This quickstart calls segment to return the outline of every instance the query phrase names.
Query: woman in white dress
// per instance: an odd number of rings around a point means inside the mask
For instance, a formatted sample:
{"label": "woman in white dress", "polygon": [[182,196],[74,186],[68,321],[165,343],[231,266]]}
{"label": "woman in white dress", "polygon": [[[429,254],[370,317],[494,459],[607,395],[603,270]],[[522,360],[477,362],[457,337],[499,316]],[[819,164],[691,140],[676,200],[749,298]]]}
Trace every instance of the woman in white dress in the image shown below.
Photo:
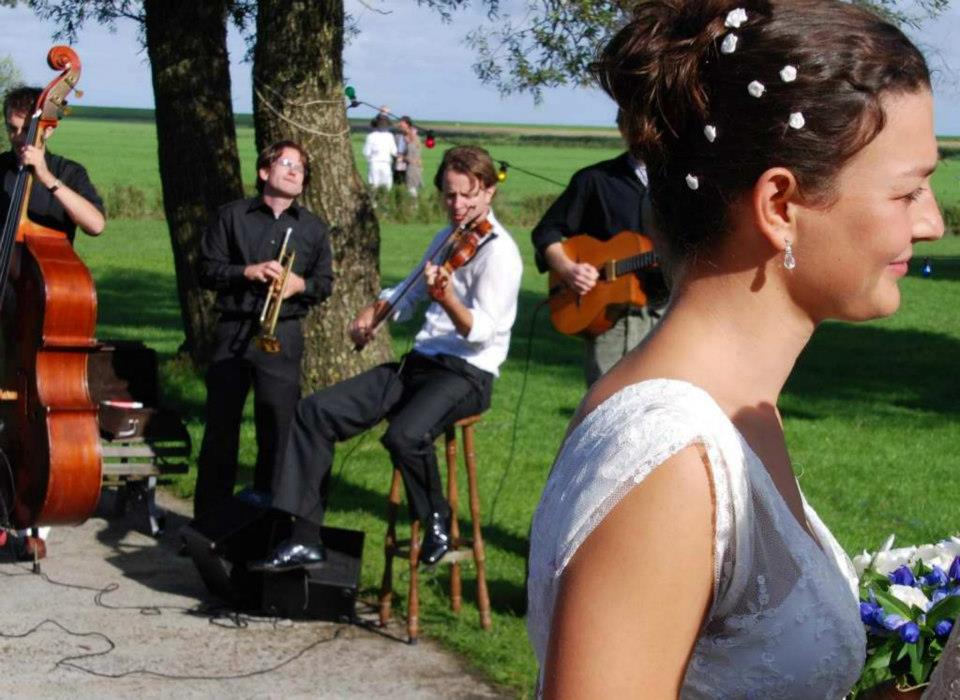
{"label": "woman in white dress", "polygon": [[817,325],[827,319],[858,321],[891,315],[901,302],[897,281],[906,274],[913,242],[940,238],[944,226],[929,183],[938,158],[929,77],[923,57],[900,31],[874,15],[841,0],[652,0],[639,4],[634,19],[608,44],[595,65],[599,81],[620,107],[619,122],[632,153],[647,164],[658,225],[657,245],[674,285],[670,310],[656,332],[594,385],[575,416],[534,516],[530,561],[528,629],[541,666],[540,691],[545,697],[730,698],[841,698],[857,679],[864,659],[865,645],[850,561],[801,494],[792,470],[777,405],[782,387]]}

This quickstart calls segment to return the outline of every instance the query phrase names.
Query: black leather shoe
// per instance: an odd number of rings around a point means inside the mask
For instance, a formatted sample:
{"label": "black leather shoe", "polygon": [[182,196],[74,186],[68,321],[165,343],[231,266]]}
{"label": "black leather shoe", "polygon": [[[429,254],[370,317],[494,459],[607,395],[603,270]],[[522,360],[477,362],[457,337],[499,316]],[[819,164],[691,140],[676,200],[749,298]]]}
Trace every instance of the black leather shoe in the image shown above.
{"label": "black leather shoe", "polygon": [[250,561],[247,566],[248,570],[270,573],[283,572],[326,561],[327,557],[325,549],[322,544],[309,545],[286,540],[278,545],[266,558]]}
{"label": "black leather shoe", "polygon": [[421,545],[420,556],[420,562],[427,565],[432,565],[438,562],[450,548],[451,544],[448,519],[437,513],[433,513],[424,524],[425,532]]}

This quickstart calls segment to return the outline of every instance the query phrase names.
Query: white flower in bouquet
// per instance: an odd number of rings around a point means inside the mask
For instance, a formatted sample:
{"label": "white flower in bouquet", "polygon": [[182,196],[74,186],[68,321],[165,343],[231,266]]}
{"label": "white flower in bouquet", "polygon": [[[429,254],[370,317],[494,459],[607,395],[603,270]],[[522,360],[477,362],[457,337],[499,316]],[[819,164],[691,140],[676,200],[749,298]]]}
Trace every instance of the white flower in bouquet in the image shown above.
{"label": "white flower in bouquet", "polygon": [[953,537],[934,544],[920,546],[917,550],[917,555],[921,561],[929,567],[938,566],[944,570],[948,569],[955,558],[960,555],[960,539]]}
{"label": "white flower in bouquet", "polygon": [[883,575],[891,573],[903,565],[912,565],[919,548],[913,546],[901,548],[881,550],[872,555],[865,551],[852,559],[858,576],[860,578],[867,568],[871,568]]}
{"label": "white flower in bouquet", "polygon": [[892,584],[888,590],[891,595],[905,604],[915,606],[925,612],[930,608],[931,602],[921,589],[912,586]]}
{"label": "white flower in bouquet", "polygon": [[955,537],[933,544],[893,549],[892,535],[874,555],[866,552],[853,558],[860,580],[860,613],[867,635],[867,657],[864,669],[851,697],[857,698],[886,682],[892,681],[901,689],[916,687],[926,683],[942,655],[944,646],[960,613],[960,538]]}

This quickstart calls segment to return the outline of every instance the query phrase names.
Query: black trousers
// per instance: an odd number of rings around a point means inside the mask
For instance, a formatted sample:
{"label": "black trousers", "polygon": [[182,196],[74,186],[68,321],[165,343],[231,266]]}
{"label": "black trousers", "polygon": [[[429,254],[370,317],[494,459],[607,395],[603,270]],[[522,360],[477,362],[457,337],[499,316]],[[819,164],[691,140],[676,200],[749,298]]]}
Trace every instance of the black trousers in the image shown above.
{"label": "black trousers", "polygon": [[275,331],[282,349],[274,355],[259,350],[254,340],[260,325],[251,319],[222,320],[217,325],[214,355],[206,376],[206,427],[199,455],[194,505],[195,517],[199,518],[221,507],[232,495],[237,475],[240,428],[244,405],[251,386],[254,391],[254,416],[258,451],[254,476],[254,489],[270,491],[274,472],[279,469],[285,450],[289,429],[300,394],[300,368],[303,351],[303,338],[299,319],[280,320]]}
{"label": "black trousers", "polygon": [[429,357],[413,352],[401,363],[384,364],[307,397],[298,403],[283,466],[275,474],[273,485],[273,507],[322,525],[324,503],[323,484],[333,464],[335,444],[371,428],[386,417],[391,423],[382,439],[394,465],[403,476],[412,518],[424,519],[432,513],[449,514],[449,507],[443,495],[434,442],[446,428],[461,418],[482,412],[489,407],[493,375],[473,367],[460,358],[444,355]]}

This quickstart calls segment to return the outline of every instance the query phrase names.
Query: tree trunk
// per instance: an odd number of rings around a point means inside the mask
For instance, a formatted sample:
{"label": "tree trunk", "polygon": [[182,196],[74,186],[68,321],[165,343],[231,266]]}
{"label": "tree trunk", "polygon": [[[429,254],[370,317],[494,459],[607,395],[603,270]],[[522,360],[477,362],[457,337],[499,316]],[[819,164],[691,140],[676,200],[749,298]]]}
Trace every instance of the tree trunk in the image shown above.
{"label": "tree trunk", "polygon": [[344,9],[342,0],[258,0],[257,39],[254,56],[254,115],[258,150],[280,139],[291,139],[302,144],[311,157],[312,180],[301,198],[305,206],[330,224],[335,278],[333,296],[309,313],[304,324],[306,340],[301,384],[307,392],[349,377],[391,357],[389,337],[385,327],[362,353],[355,352],[346,334],[347,325],[361,307],[373,301],[379,292],[379,230],[368,192],[357,171],[350,141],[342,84],[342,69]]}
{"label": "tree trunk", "polygon": [[201,289],[199,283],[200,241],[208,222],[219,206],[243,196],[240,164],[237,150],[226,40],[227,0],[145,0],[145,36],[151,67],[155,98],[159,161],[165,212],[170,233],[186,347],[196,366],[203,366],[210,357],[215,319],[212,292]]}

